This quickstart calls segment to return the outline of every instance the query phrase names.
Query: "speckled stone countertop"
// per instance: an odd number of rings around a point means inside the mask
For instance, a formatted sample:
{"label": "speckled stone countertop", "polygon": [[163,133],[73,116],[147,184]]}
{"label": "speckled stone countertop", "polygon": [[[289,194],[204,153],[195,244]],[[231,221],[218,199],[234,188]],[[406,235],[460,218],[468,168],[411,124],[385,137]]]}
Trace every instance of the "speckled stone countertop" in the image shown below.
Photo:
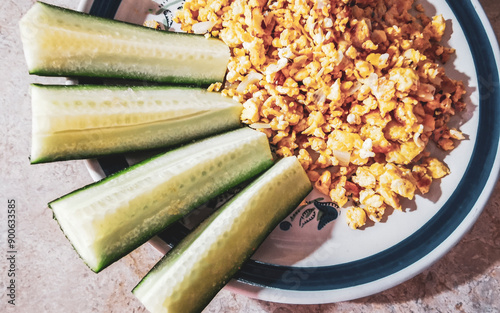
{"label": "speckled stone countertop", "polygon": [[[18,21],[35,0],[2,0],[0,6],[0,107],[0,199],[1,203],[0,218],[0,312],[147,312],[130,291],[136,284],[162,256],[147,243],[98,275],[91,272],[78,257],[52,218],[47,202],[92,181],[83,161],[72,161],[30,166],[28,159],[30,146],[31,114],[28,87],[29,82],[48,82],[38,77],[30,77],[27,72],[19,38]],[[271,312],[275,313],[298,312],[500,312],[500,183],[497,184],[492,196],[472,230],[444,257],[419,275],[393,288],[371,296],[346,302],[316,305],[289,305],[256,300],[222,289],[204,312]],[[9,279],[8,275],[9,263],[7,252],[7,199],[15,199],[17,208],[16,225],[16,306],[9,305],[7,294]],[[500,3],[496,0],[480,0],[496,33],[500,38]],[[76,9],[78,1],[62,0],[51,0],[50,3]]]}

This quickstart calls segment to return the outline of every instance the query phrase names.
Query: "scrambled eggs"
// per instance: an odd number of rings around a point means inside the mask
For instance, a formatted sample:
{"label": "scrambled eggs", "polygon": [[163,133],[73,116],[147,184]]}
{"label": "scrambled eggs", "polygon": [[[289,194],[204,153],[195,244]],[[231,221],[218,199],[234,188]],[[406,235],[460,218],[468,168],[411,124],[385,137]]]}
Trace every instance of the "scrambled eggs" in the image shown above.
{"label": "scrambled eggs", "polygon": [[430,156],[425,148],[431,139],[443,150],[453,150],[456,140],[465,139],[460,131],[447,125],[451,116],[465,108],[463,83],[447,77],[441,64],[447,61],[454,51],[440,44],[447,24],[442,16],[427,17],[421,5],[415,5],[412,0],[187,0],[183,9],[178,12],[174,20],[182,25],[183,31],[201,33],[221,38],[231,49],[232,53],[224,86],[219,83],[210,87],[243,103],[242,122],[266,134],[280,156],[296,155],[316,188],[343,207],[351,198],[355,204],[346,211],[347,223],[355,229],[365,225],[367,218],[375,222],[379,222],[388,206],[401,210],[400,197],[412,199],[416,192],[427,193],[431,182],[450,173],[444,162]]}

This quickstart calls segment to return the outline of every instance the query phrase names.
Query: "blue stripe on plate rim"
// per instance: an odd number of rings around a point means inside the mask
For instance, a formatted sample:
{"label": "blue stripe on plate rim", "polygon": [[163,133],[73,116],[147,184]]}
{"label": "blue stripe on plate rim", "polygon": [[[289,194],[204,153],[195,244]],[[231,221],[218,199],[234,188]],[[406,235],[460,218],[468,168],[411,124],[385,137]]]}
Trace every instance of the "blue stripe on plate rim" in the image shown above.
{"label": "blue stripe on plate rim", "polygon": [[[477,138],[470,162],[462,179],[450,198],[434,217],[408,238],[390,248],[363,259],[337,265],[317,267],[304,267],[282,266],[251,260],[245,264],[235,277],[237,284],[276,289],[280,292],[289,292],[287,297],[264,296],[263,300],[293,303],[315,303],[341,301],[362,297],[390,288],[420,273],[450,250],[471,227],[483,209],[498,179],[500,164],[498,156],[500,152],[500,92],[498,43],[481,6],[476,0],[446,0],[448,5],[456,16],[465,34],[473,56],[479,83],[479,118]],[[349,289],[349,294],[335,295],[327,299],[307,298],[300,294],[309,291],[319,292],[340,290]],[[91,1],[93,14],[100,15],[114,16],[109,10],[102,12],[97,8],[105,8],[100,4],[105,0],[83,1],[87,6]],[[383,278],[395,277],[382,282]],[[350,288],[368,286],[354,290]]]}
{"label": "blue stripe on plate rim", "polygon": [[89,14],[106,18],[114,18],[115,15],[122,1],[120,0],[108,0],[106,1],[94,1],[88,12]]}

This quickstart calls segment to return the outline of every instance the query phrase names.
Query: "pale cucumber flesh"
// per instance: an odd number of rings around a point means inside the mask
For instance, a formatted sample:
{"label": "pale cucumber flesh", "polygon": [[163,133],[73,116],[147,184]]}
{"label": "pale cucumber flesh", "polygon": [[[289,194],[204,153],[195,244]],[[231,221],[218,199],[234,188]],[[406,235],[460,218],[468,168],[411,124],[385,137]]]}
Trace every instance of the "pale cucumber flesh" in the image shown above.
{"label": "pale cucumber flesh", "polygon": [[32,107],[32,138],[31,163],[37,163],[73,159],[92,158],[105,155],[173,146],[240,127],[241,104],[230,98],[199,88],[165,87],[81,86],[53,86],[31,85]]}
{"label": "pale cucumber flesh", "polygon": [[236,196],[227,204],[213,214],[174,248],[153,268],[133,291],[136,296],[151,313],[169,312],[178,312],[186,313],[193,312],[200,312],[252,254],[277,224],[293,211],[312,189],[311,182],[295,156],[281,160]]}
{"label": "pale cucumber flesh", "polygon": [[180,218],[205,201],[250,178],[271,166],[273,162],[267,137],[262,133],[246,128],[233,131],[212,137],[149,159],[103,180],[83,188],[54,201],[49,204],[63,231],[87,265],[96,272],[122,257]]}
{"label": "pale cucumber flesh", "polygon": [[53,76],[79,76],[123,78],[175,83],[205,85],[218,81],[223,81],[230,55],[229,48],[220,40],[197,35],[175,33],[150,29],[145,27],[97,17],[42,3],[37,1],[20,21],[21,38],[29,71],[33,74]]}

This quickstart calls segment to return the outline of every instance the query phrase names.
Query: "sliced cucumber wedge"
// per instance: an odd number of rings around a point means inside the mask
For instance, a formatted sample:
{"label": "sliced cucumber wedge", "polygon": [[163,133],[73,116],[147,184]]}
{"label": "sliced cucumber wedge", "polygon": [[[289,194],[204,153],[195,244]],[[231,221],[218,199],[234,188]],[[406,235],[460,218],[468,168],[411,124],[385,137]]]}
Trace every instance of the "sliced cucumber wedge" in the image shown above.
{"label": "sliced cucumber wedge", "polygon": [[231,278],[281,220],[293,211],[312,189],[309,179],[296,157],[289,157],[281,160],[236,196],[227,204],[213,214],[167,254],[144,278],[132,291],[151,313],[169,312],[175,313],[201,312],[216,294]]}
{"label": "sliced cucumber wedge", "polygon": [[28,69],[31,74],[51,76],[72,76],[122,78],[172,83],[204,85],[219,81],[223,81],[230,55],[229,48],[221,40],[197,35],[156,30],[119,21],[101,18],[43,3],[38,1],[20,20],[21,37]]}
{"label": "sliced cucumber wedge", "polygon": [[230,98],[198,88],[172,87],[153,87],[97,86],[93,85],[53,86],[31,85],[32,107],[32,134],[31,163],[38,163],[74,159],[92,158],[105,155],[172,146],[240,127],[240,117],[242,105]]}
{"label": "sliced cucumber wedge", "polygon": [[125,255],[204,202],[265,170],[273,164],[271,152],[266,135],[248,128],[243,128],[223,134],[215,136],[154,157],[49,203],[55,217],[63,231],[81,257],[90,268],[97,272]]}

